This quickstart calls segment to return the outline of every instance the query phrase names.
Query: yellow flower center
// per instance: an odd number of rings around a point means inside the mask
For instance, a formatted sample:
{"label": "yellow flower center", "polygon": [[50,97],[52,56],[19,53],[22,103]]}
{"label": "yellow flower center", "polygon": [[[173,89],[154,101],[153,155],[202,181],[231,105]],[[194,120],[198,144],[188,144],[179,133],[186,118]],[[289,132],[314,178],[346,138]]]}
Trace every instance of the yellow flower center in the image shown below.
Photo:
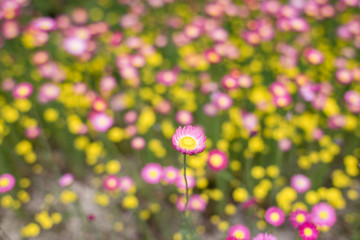
{"label": "yellow flower center", "polygon": [[26,96],[24,95],[28,94],[29,91],[27,87],[20,87],[18,90],[18,94],[21,96]]}
{"label": "yellow flower center", "polygon": [[196,148],[197,147],[197,143],[195,139],[193,137],[187,136],[180,139],[179,144],[180,147],[187,150],[192,150]]}
{"label": "yellow flower center", "polygon": [[299,223],[303,223],[305,221],[305,217],[304,214],[298,214],[296,217],[296,221]]}
{"label": "yellow flower center", "polygon": [[222,166],[220,165],[223,163],[223,159],[220,154],[213,154],[210,159],[212,165],[216,167]]}
{"label": "yellow flower center", "polygon": [[149,174],[151,178],[154,178],[158,176],[158,175],[157,171],[153,170],[152,171],[151,170]]}
{"label": "yellow flower center", "polygon": [[275,212],[276,213],[272,213],[270,216],[270,219],[275,222],[279,220],[280,218],[279,214]]}
{"label": "yellow flower center", "polygon": [[308,237],[312,235],[312,231],[311,228],[305,228],[304,231],[304,235]]}
{"label": "yellow flower center", "polygon": [[238,230],[234,233],[234,236],[238,239],[242,239],[246,236],[245,235],[242,231]]}
{"label": "yellow flower center", "polygon": [[116,185],[116,181],[114,179],[110,179],[109,181],[108,179],[108,186],[111,187],[115,187]]}
{"label": "yellow flower center", "polygon": [[321,211],[319,214],[320,218],[323,219],[327,219],[328,215],[326,211]]}
{"label": "yellow flower center", "polygon": [[9,182],[10,182],[9,179],[5,178],[2,178],[0,181],[0,187],[4,187],[8,186]]}

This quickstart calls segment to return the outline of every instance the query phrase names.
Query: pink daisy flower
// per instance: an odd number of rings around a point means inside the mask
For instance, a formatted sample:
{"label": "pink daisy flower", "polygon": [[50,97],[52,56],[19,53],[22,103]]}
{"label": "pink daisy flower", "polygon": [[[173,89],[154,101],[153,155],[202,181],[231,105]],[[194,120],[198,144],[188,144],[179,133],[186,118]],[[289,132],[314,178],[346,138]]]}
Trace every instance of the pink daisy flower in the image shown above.
{"label": "pink daisy flower", "polygon": [[319,232],[316,227],[313,223],[305,222],[307,223],[302,224],[299,228],[299,233],[300,237],[304,240],[316,240],[319,234]]}
{"label": "pink daisy flower", "polygon": [[132,148],[136,150],[140,150],[144,148],[146,144],[146,142],[144,138],[139,136],[137,137],[136,137],[132,139],[130,144]]}
{"label": "pink daisy flower", "polygon": [[294,175],[291,179],[291,183],[290,184],[293,189],[297,192],[299,193],[303,193],[307,191],[311,186],[311,182],[309,178],[301,174],[296,174],[298,175]]}
{"label": "pink daisy flower", "polygon": [[166,70],[158,72],[156,78],[157,82],[161,83],[167,86],[171,86],[171,85],[175,84],[178,78],[178,72],[173,70]]}
{"label": "pink daisy flower", "polygon": [[164,168],[164,170],[163,179],[166,184],[172,184],[176,182],[179,176],[179,170],[176,168],[172,166],[168,166]]}
{"label": "pink daisy flower", "polygon": [[74,179],[73,175],[69,173],[64,174],[63,177],[62,175],[58,181],[58,183],[61,187],[65,187],[71,185],[73,183]]}
{"label": "pink daisy flower", "polygon": [[234,237],[239,240],[249,240],[250,238],[250,233],[249,229],[246,226],[239,224],[231,227],[230,228],[228,231],[228,237]]}
{"label": "pink daisy flower", "polygon": [[221,81],[222,86],[226,89],[229,90],[235,89],[239,86],[236,78],[230,75],[227,75],[223,77]]}
{"label": "pink daisy flower", "polygon": [[191,112],[185,110],[181,110],[177,112],[176,117],[176,121],[181,124],[184,125],[189,125],[193,123],[194,119],[191,113]]}
{"label": "pink daisy flower", "polygon": [[205,59],[210,63],[218,63],[222,61],[220,60],[222,60],[220,55],[213,49],[208,49],[210,50],[206,50],[204,54],[205,55]]}
{"label": "pink daisy flower", "polygon": [[162,178],[163,174],[163,169],[160,164],[156,163],[149,163],[145,165],[141,172],[141,175],[144,181],[151,184],[156,184],[160,182]]}
{"label": "pink daisy flower", "polygon": [[105,178],[103,181],[103,187],[108,190],[111,191],[117,190],[118,189],[120,185],[120,181],[119,177],[118,177],[114,175],[110,175],[106,177]]}
{"label": "pink daisy flower", "polygon": [[119,179],[119,188],[121,191],[128,192],[134,185],[134,181],[132,180],[133,179],[127,176],[125,176],[120,178]]}
{"label": "pink daisy flower", "polygon": [[178,152],[189,155],[194,155],[203,152],[206,147],[206,137],[204,134],[203,130],[198,127],[195,127],[191,125],[189,125],[182,128],[183,127],[178,127],[178,128],[172,137],[172,142],[173,146]]}
{"label": "pink daisy flower", "polygon": [[208,103],[204,105],[203,110],[206,115],[212,117],[212,116],[216,116],[218,112],[218,110],[216,106],[212,103]]}
{"label": "pink daisy flower", "polygon": [[297,228],[306,222],[309,222],[310,220],[310,216],[308,212],[304,210],[296,209],[298,210],[293,211],[290,215],[289,219],[292,226],[292,227],[296,229]]}
{"label": "pink daisy flower", "polygon": [[290,150],[292,145],[291,140],[287,138],[284,138],[278,141],[278,146],[281,151],[285,152]]}
{"label": "pink daisy flower", "polygon": [[267,209],[265,216],[265,220],[270,224],[274,226],[279,226],[283,224],[285,219],[285,215],[283,211],[279,208],[275,207],[269,207],[271,208]]}
{"label": "pink daisy flower", "polygon": [[211,169],[214,171],[220,171],[226,169],[227,166],[229,161],[227,156],[226,153],[223,152],[215,149],[216,150],[212,150],[209,152],[208,161],[207,161],[210,168]]}
{"label": "pink daisy flower", "polygon": [[104,99],[99,97],[94,97],[96,98],[92,101],[91,106],[94,111],[101,112],[105,111],[107,108],[107,103]]}
{"label": "pink daisy flower", "polygon": [[241,74],[241,75],[237,77],[237,81],[239,86],[242,88],[249,88],[253,85],[253,81],[251,77],[249,75]]}
{"label": "pink daisy flower", "polygon": [[56,21],[53,19],[49,17],[41,17],[36,19],[32,22],[32,26],[37,29],[43,31],[51,31],[56,29]]}
{"label": "pink daisy flower", "polygon": [[92,125],[95,130],[96,131],[101,132],[105,132],[112,126],[114,121],[112,117],[111,117],[107,114],[102,112],[96,113],[98,112],[92,112],[89,118]]}
{"label": "pink daisy flower", "polygon": [[200,195],[197,195],[195,194],[190,197],[188,205],[191,211],[197,211],[202,212],[206,210],[207,203],[205,199]]}
{"label": "pink daisy flower", "polygon": [[254,240],[277,240],[277,238],[271,234],[265,233],[260,233],[256,235],[253,239]]}
{"label": "pink daisy flower", "polygon": [[38,98],[41,103],[46,103],[50,101],[52,101],[58,98],[60,94],[60,89],[57,85],[50,83],[46,83],[40,87],[38,95]]}
{"label": "pink daisy flower", "polygon": [[0,176],[0,193],[5,193],[11,191],[15,185],[16,181],[14,176],[10,174],[6,173]]}
{"label": "pink daisy flower", "polygon": [[41,132],[41,129],[40,128],[36,126],[34,126],[26,128],[25,133],[26,137],[29,139],[35,139],[40,136]]}
{"label": "pink daisy flower", "polygon": [[87,46],[87,41],[84,40],[80,38],[74,37],[71,37],[64,39],[63,44],[64,49],[69,53],[75,56],[78,56],[84,53],[85,53]]}
{"label": "pink daisy flower", "polygon": [[308,62],[313,65],[317,65],[321,64],[324,60],[324,56],[319,50],[312,48],[308,48],[305,52],[305,57]]}
{"label": "pink daisy flower", "polygon": [[218,92],[213,95],[213,102],[216,107],[220,110],[226,110],[232,106],[233,102],[232,98],[228,95],[224,93]]}
{"label": "pink daisy flower", "polygon": [[326,203],[320,203],[314,206],[313,206],[311,214],[311,221],[318,226],[323,227],[321,226],[331,227],[335,224],[336,220],[336,213],[334,208],[328,204]]}
{"label": "pink daisy flower", "polygon": [[33,87],[30,83],[26,82],[22,82],[22,83],[17,84],[14,88],[12,93],[14,98],[23,99],[30,97],[30,96],[33,92]]}
{"label": "pink daisy flower", "polygon": [[339,69],[338,71],[337,69],[336,76],[336,80],[340,83],[346,85],[350,84],[353,80],[353,75],[351,70],[345,69]]}
{"label": "pink daisy flower", "polygon": [[138,117],[138,113],[137,115],[136,111],[132,110],[130,112],[129,110],[126,114],[125,112],[124,118],[124,122],[125,120],[126,124],[134,124],[136,121]]}
{"label": "pink daisy flower", "polygon": [[102,78],[101,77],[100,83],[100,87],[101,91],[107,92],[107,93],[112,91],[117,85],[116,80],[114,77],[110,76],[106,76]]}

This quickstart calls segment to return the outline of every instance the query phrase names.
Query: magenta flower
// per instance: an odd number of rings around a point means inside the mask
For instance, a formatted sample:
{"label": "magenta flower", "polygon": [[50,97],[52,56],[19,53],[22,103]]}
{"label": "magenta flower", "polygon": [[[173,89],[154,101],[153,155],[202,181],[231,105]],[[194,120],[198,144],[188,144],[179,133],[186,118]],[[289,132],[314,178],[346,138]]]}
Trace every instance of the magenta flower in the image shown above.
{"label": "magenta flower", "polygon": [[254,237],[253,240],[277,240],[277,238],[271,234],[265,233],[260,233]]}
{"label": "magenta flower", "polygon": [[151,184],[156,184],[160,182],[162,178],[163,174],[163,169],[160,164],[156,163],[149,163],[145,165],[141,172],[141,175],[144,181]]}
{"label": "magenta flower", "polygon": [[239,224],[231,227],[230,228],[228,232],[228,237],[234,237],[239,240],[249,240],[250,238],[250,231],[246,226]]}
{"label": "magenta flower", "polygon": [[176,83],[178,76],[178,71],[174,70],[165,70],[158,72],[156,77],[156,81],[167,86],[170,86]]}
{"label": "magenta flower", "polygon": [[336,220],[336,213],[334,208],[328,204],[326,203],[320,203],[314,206],[313,206],[311,214],[311,221],[318,226],[323,227],[321,226],[331,227],[335,224]]}
{"label": "magenta flower", "polygon": [[50,83],[45,83],[45,84],[41,86],[38,94],[38,98],[39,102],[44,103],[48,103],[46,102],[52,101],[58,98],[60,94],[60,89],[57,85]]}
{"label": "magenta flower", "polygon": [[63,44],[64,49],[69,53],[75,56],[78,56],[84,53],[85,53],[87,46],[87,41],[77,37],[71,37],[64,39]]}
{"label": "magenta flower", "polygon": [[195,194],[191,196],[189,200],[189,206],[190,210],[194,211],[198,211],[202,212],[206,210],[207,203],[205,199],[200,195],[197,195]]}
{"label": "magenta flower", "polygon": [[176,182],[179,177],[179,170],[176,168],[172,166],[168,166],[164,168],[164,170],[163,179],[166,184],[171,184],[176,183]]}
{"label": "magenta flower", "polygon": [[297,228],[306,222],[309,222],[310,218],[310,216],[308,212],[304,210],[302,210],[298,209],[291,213],[289,219],[291,224],[293,228]]}
{"label": "magenta flower", "polygon": [[316,240],[319,234],[319,232],[314,224],[308,222],[303,224],[299,227],[299,233],[300,237],[304,240]]}
{"label": "magenta flower", "polygon": [[108,190],[111,191],[117,190],[119,188],[120,184],[120,180],[118,176],[112,175],[110,175],[106,177],[105,178],[103,181],[103,187]]}
{"label": "magenta flower", "polygon": [[285,215],[283,211],[279,208],[275,207],[269,207],[271,208],[267,209],[265,216],[265,220],[270,224],[277,227],[283,224],[285,219]]}
{"label": "magenta flower", "polygon": [[130,141],[132,142],[130,143],[132,148],[136,150],[140,150],[144,148],[146,144],[146,142],[144,138],[140,136],[138,136],[134,138]]}
{"label": "magenta flower", "polygon": [[179,110],[176,115],[176,121],[180,124],[185,125],[189,125],[193,123],[194,119],[191,113],[191,112],[184,110]]}
{"label": "magenta flower", "polygon": [[313,65],[317,65],[321,64],[324,60],[324,55],[318,50],[313,48],[309,48],[305,50],[305,57],[308,62]]}
{"label": "magenta flower", "polygon": [[211,169],[214,171],[220,171],[226,169],[227,166],[229,161],[227,156],[226,153],[223,152],[215,149],[216,150],[212,150],[209,152],[208,161],[207,161],[210,168]]}
{"label": "magenta flower", "polygon": [[15,185],[16,181],[13,175],[7,173],[0,175],[0,193],[5,193],[11,191]]}
{"label": "magenta flower", "polygon": [[194,155],[203,152],[206,147],[206,137],[204,134],[203,130],[198,127],[195,127],[191,125],[189,125],[182,128],[183,127],[178,127],[178,128],[172,137],[172,142],[173,146],[178,152],[189,155]]}
{"label": "magenta flower", "polygon": [[68,173],[67,173],[60,177],[59,181],[58,179],[58,184],[62,187],[66,187],[72,184],[74,180],[74,178],[72,174]]}
{"label": "magenta flower", "polygon": [[119,179],[119,189],[122,191],[126,192],[130,191],[130,190],[134,185],[134,181],[132,180],[133,179],[127,176],[125,176],[120,178]]}
{"label": "magenta flower", "polygon": [[17,84],[14,88],[12,93],[14,98],[20,99],[24,99],[30,97],[30,96],[33,92],[33,87],[30,83],[26,82],[22,82],[22,83]]}
{"label": "magenta flower", "polygon": [[114,121],[112,117],[111,117],[107,114],[102,112],[96,113],[98,112],[92,112],[89,118],[92,125],[95,131],[101,132],[105,132],[112,126]]}
{"label": "magenta flower", "polygon": [[216,107],[220,110],[225,110],[229,109],[232,105],[233,103],[233,99],[228,95],[224,93],[218,92],[213,94],[213,102]]}
{"label": "magenta flower", "polygon": [[299,193],[303,193],[307,191],[311,186],[311,182],[309,178],[301,174],[296,174],[298,175],[294,175],[291,179],[291,186],[295,191]]}

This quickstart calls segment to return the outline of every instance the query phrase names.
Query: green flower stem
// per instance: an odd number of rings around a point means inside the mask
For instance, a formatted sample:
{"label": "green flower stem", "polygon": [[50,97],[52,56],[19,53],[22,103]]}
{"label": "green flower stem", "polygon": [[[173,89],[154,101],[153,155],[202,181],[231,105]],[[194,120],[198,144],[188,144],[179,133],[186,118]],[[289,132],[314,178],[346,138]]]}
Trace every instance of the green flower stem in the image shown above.
{"label": "green flower stem", "polygon": [[189,197],[188,192],[188,185],[186,175],[186,154],[184,154],[184,176],[186,188],[186,200],[185,204],[184,213],[186,212],[187,208],[188,201]]}

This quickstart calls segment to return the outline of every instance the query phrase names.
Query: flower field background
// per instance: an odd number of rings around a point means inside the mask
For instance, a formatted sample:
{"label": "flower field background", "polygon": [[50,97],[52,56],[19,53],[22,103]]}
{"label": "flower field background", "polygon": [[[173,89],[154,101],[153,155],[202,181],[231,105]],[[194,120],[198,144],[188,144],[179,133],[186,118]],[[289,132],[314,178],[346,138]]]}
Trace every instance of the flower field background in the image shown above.
{"label": "flower field background", "polygon": [[359,164],[360,108],[360,0],[242,0],[177,0],[0,0],[0,239],[54,239],[192,240],[198,239],[221,240],[288,240],[293,239],[316,240],[360,240]]}

